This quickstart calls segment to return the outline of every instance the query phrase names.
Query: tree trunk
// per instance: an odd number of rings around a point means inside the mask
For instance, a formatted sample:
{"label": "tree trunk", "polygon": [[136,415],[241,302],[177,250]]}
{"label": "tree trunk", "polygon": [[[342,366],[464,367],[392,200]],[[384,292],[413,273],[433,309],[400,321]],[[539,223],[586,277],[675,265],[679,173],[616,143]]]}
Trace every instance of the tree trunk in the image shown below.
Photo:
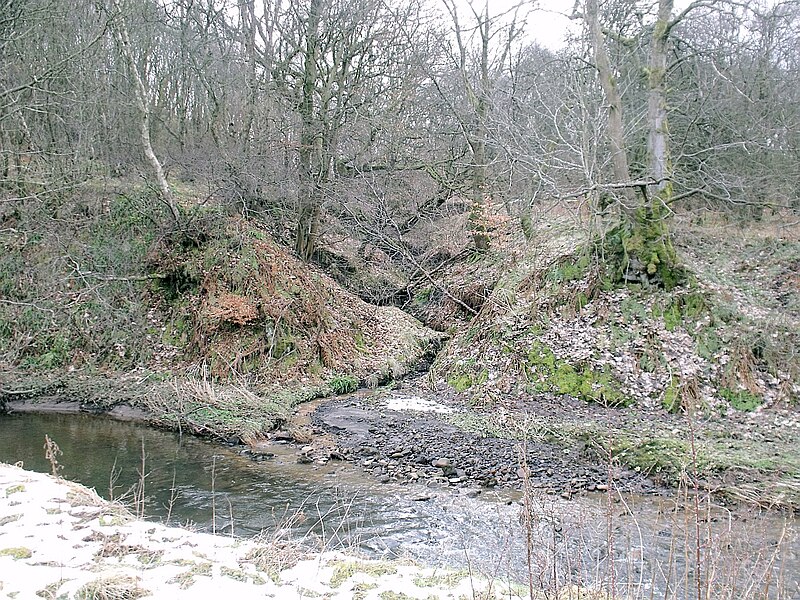
{"label": "tree trunk", "polygon": [[638,250],[638,258],[643,264],[649,278],[668,288],[674,287],[681,277],[676,252],[672,243],[667,220],[672,196],[671,169],[669,151],[669,134],[667,116],[666,81],[667,69],[667,48],[672,22],[673,0],[659,0],[657,21],[654,25],[648,61],[648,157],[650,176],[653,180],[653,193],[645,194],[642,207],[638,210],[633,226],[633,234],[631,246]]}
{"label": "tree trunk", "polygon": [[134,81],[134,93],[140,113],[140,136],[145,156],[151,166],[161,193],[162,199],[169,209],[173,220],[173,225],[179,225],[181,221],[181,215],[165,176],[163,168],[153,149],[150,136],[150,110],[146,87],[136,64],[126,23],[118,1],[114,0],[113,5],[118,13],[117,24],[115,28],[122,53],[127,63]]}
{"label": "tree trunk", "polygon": [[[639,198],[631,187],[623,188],[623,207],[621,223],[606,234],[607,253],[618,282],[651,283],[672,289],[683,278],[670,237],[666,217],[672,190],[669,180],[669,154],[666,95],[666,56],[673,0],[659,0],[658,18],[653,31],[648,62],[648,158],[655,194],[649,193],[647,185],[641,185]],[[611,147],[614,176],[618,183],[624,184],[631,181],[630,172],[624,137],[624,122],[621,98],[613,75],[604,37],[599,20],[597,0],[586,0],[586,18],[592,42],[599,79],[609,107],[607,132]]]}
{"label": "tree trunk", "polygon": [[318,234],[320,211],[319,205],[315,203],[307,203],[301,208],[296,229],[296,238],[295,251],[300,258],[305,261],[309,261],[312,257],[316,247],[316,239]]}
{"label": "tree trunk", "polygon": [[300,182],[299,214],[296,231],[295,250],[300,258],[307,261],[311,258],[315,249],[319,222],[320,206],[317,177],[314,157],[319,151],[320,144],[318,127],[315,117],[315,89],[318,76],[317,69],[318,33],[323,0],[311,0],[306,31],[306,44],[304,60],[303,80],[300,113],[302,125],[299,154],[300,162],[299,176]]}
{"label": "tree trunk", "polygon": [[[592,44],[596,66],[601,86],[608,104],[608,118],[607,133],[611,147],[613,172],[615,180],[619,183],[627,182],[631,180],[624,135],[624,127],[622,101],[611,66],[605,43],[605,38],[600,24],[597,0],[586,0],[586,16]],[[624,197],[623,212],[632,215],[635,211],[636,203],[635,192],[630,188],[624,188],[622,193]]]}
{"label": "tree trunk", "polygon": [[655,25],[651,41],[648,65],[648,121],[649,125],[648,148],[651,176],[654,180],[658,196],[666,196],[660,199],[667,204],[671,198],[671,193],[668,136],[666,89],[667,47],[673,0],[660,0],[659,5],[658,19]]}

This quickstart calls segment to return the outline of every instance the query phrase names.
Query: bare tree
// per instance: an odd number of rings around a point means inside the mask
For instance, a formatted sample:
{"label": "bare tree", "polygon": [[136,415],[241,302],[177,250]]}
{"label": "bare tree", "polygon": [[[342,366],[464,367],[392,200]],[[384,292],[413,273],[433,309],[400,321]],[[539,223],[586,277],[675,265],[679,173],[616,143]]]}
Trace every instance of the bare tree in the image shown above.
{"label": "bare tree", "polygon": [[168,183],[161,163],[154,151],[151,141],[150,102],[147,88],[142,74],[137,63],[134,49],[132,45],[127,22],[128,16],[121,6],[120,0],[111,0],[111,7],[114,13],[111,25],[119,50],[127,64],[129,74],[132,80],[133,91],[140,114],[139,126],[143,151],[147,160],[151,166],[159,188],[162,200],[168,207],[174,224],[180,224],[182,219],[179,209]]}
{"label": "bare tree", "polygon": [[621,36],[602,27],[597,0],[586,0],[584,17],[592,45],[595,64],[608,107],[607,133],[611,146],[615,183],[622,191],[623,223],[610,234],[615,245],[619,276],[626,280],[651,280],[667,287],[675,286],[679,277],[677,257],[670,238],[667,220],[673,200],[672,170],[668,121],[667,81],[668,73],[667,58],[673,29],[695,9],[708,7],[716,2],[700,0],[693,2],[677,15],[673,15],[673,0],[658,0],[654,21],[643,28],[642,33],[648,32],[649,44],[646,63],[647,129],[646,175],[635,180],[631,176],[629,155],[636,147],[626,141],[622,97],[619,92],[606,44],[609,37],[616,41],[625,43]]}
{"label": "bare tree", "polygon": [[[77,2],[72,8],[51,0],[27,0],[19,2],[4,3],[0,15],[0,111],[0,186],[14,190],[17,199],[55,195],[85,178],[89,169],[88,162],[98,144],[93,135],[83,129],[82,114],[96,116],[94,81],[84,75],[92,72],[93,60],[98,51],[107,26],[105,19],[99,17],[91,3]],[[78,112],[73,97],[83,98]]]}
{"label": "bare tree", "polygon": [[467,23],[461,21],[457,4],[451,0],[443,0],[451,21],[455,46],[451,52],[455,75],[460,83],[459,95],[463,96],[469,109],[465,115],[445,90],[439,73],[439,87],[443,99],[458,118],[459,124],[470,151],[471,208],[469,220],[475,249],[484,250],[489,247],[489,239],[484,223],[484,202],[491,193],[488,182],[491,159],[489,155],[490,122],[492,118],[495,87],[508,69],[508,61],[514,46],[523,31],[523,20],[520,15],[521,4],[499,14],[490,15],[488,1],[480,10],[473,1],[468,3],[470,17]]}
{"label": "bare tree", "polygon": [[279,60],[275,67],[278,88],[292,104],[297,116],[299,133],[297,147],[299,187],[295,250],[302,259],[309,260],[314,253],[318,236],[326,186],[335,178],[338,166],[345,162],[339,154],[344,142],[346,128],[359,120],[370,119],[373,114],[386,106],[386,100],[402,82],[401,72],[405,63],[403,56],[410,46],[398,23],[399,19],[413,18],[417,6],[410,4],[402,10],[394,11],[378,0],[361,0],[357,4],[336,0],[309,0],[306,6],[292,5],[286,10],[281,21]]}

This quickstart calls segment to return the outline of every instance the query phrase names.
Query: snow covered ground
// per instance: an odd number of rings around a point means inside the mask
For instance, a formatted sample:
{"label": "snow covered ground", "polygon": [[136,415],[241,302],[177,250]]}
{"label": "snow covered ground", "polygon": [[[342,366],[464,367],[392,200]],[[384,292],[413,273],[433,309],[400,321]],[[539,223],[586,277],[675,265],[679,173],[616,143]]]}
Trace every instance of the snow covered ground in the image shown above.
{"label": "snow covered ground", "polygon": [[191,531],[136,519],[126,508],[103,500],[92,490],[62,479],[0,463],[0,598],[34,599],[38,597],[69,600],[150,598],[155,599],[210,598],[332,598],[396,600],[411,598],[527,598],[527,589],[497,581],[476,580],[467,573],[436,570],[407,563],[366,560],[336,552],[308,554],[291,545],[272,543],[268,540],[240,539]]}

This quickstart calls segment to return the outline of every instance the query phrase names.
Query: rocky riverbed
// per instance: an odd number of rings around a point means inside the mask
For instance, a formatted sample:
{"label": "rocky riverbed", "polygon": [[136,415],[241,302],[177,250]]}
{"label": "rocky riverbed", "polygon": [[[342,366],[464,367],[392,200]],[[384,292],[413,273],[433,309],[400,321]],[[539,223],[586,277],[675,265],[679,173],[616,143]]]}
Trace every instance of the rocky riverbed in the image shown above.
{"label": "rocky riverbed", "polygon": [[[568,447],[546,442],[493,436],[471,431],[452,420],[457,411],[447,403],[438,403],[412,393],[395,393],[388,394],[359,394],[319,402],[310,416],[310,425],[316,436],[313,442],[303,447],[299,460],[348,460],[368,471],[384,483],[397,482],[468,488],[473,495],[497,486],[521,488],[527,480],[529,487],[567,498],[579,493],[608,490],[609,468],[588,456],[582,443]],[[664,490],[641,474],[629,469],[615,467],[611,472],[614,487],[626,492],[652,493]]]}

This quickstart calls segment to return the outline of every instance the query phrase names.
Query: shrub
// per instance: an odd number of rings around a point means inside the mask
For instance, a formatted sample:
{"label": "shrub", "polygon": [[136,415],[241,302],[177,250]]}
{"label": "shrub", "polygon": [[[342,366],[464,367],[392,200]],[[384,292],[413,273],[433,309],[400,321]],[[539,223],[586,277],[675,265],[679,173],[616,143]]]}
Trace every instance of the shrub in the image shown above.
{"label": "shrub", "polygon": [[359,386],[359,380],[355,377],[351,375],[345,375],[337,374],[332,377],[328,383],[332,391],[337,395],[348,394],[357,390]]}

